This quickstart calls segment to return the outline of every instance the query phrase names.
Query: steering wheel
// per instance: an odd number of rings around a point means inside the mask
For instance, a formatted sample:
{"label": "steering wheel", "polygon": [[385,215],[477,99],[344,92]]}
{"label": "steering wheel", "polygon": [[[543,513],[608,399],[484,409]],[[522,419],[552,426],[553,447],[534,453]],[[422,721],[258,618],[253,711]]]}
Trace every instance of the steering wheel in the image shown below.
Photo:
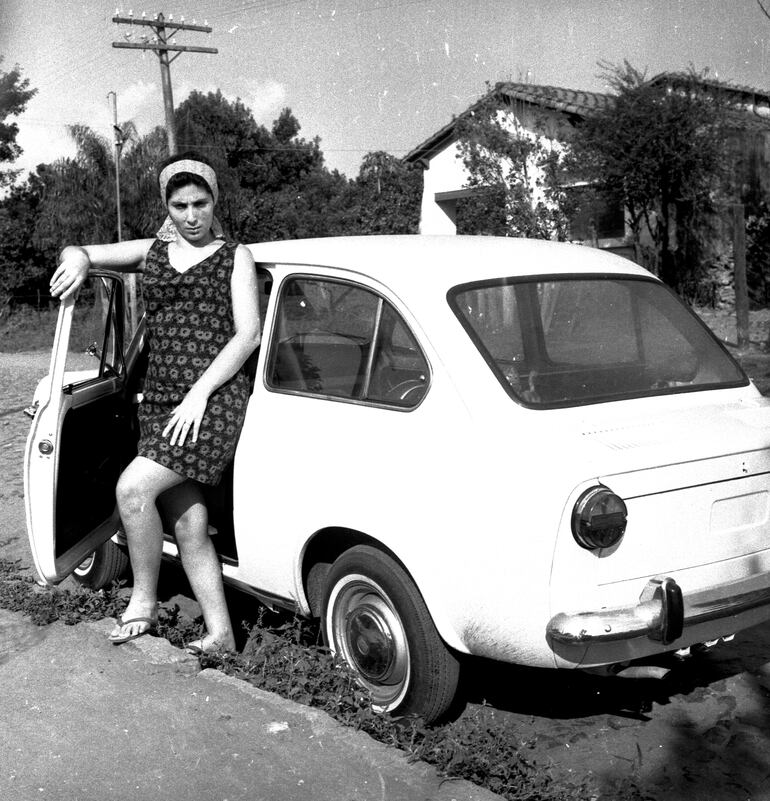
{"label": "steering wheel", "polygon": [[[389,389],[385,395],[385,400],[404,402],[411,399],[408,397],[420,389],[425,389],[427,385],[425,381],[420,379],[408,379],[398,383]],[[420,400],[419,396],[415,402]]]}

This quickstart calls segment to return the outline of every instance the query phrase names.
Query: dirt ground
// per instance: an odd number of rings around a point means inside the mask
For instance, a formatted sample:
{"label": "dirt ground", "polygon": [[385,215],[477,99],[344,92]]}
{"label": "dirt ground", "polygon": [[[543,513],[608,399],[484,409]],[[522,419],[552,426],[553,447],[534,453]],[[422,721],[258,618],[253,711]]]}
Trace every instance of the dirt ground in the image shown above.
{"label": "dirt ground", "polygon": [[[500,727],[498,736],[515,737],[527,758],[556,778],[577,781],[589,776],[602,790],[601,799],[643,798],[664,801],[727,801],[731,800],[770,801],[770,623],[738,634],[732,643],[685,659],[666,657],[655,663],[671,671],[661,680],[600,679],[580,674],[532,670],[479,661],[465,679],[466,715],[482,705],[490,707]],[[23,450],[29,421],[21,411],[30,401],[36,380],[48,371],[48,355],[43,353],[0,354],[0,555],[17,560],[27,569],[32,565],[24,524],[22,473]],[[770,313],[753,316],[750,347],[737,354],[734,323],[728,314],[715,312],[702,315],[745,366],[758,387],[770,395],[770,355],[764,347],[770,328]]]}

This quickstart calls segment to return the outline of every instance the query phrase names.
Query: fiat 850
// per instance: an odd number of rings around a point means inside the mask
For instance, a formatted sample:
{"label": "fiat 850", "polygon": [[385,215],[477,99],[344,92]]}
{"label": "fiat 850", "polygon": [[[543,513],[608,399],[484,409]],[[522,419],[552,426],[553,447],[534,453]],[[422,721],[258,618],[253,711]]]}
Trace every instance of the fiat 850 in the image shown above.
{"label": "fiat 850", "polygon": [[[225,580],[266,604],[319,618],[326,642],[357,674],[378,709],[439,719],[455,696],[461,664],[469,654],[542,668],[622,671],[641,658],[723,639],[770,618],[770,407],[726,349],[682,302],[656,278],[630,261],[588,247],[514,239],[412,236],[335,238],[250,245],[257,265],[264,327],[261,347],[252,361],[253,392],[234,461],[209,500],[211,527]],[[27,522],[36,568],[45,582],[57,583],[70,574],[96,588],[114,581],[125,566],[124,540],[113,494],[117,476],[134,454],[145,342],[143,321],[131,323],[123,277],[105,272],[92,277],[92,287],[61,306],[49,375],[40,384],[25,456]],[[163,553],[174,560],[178,552],[169,534]],[[98,343],[83,355],[83,337]]]}

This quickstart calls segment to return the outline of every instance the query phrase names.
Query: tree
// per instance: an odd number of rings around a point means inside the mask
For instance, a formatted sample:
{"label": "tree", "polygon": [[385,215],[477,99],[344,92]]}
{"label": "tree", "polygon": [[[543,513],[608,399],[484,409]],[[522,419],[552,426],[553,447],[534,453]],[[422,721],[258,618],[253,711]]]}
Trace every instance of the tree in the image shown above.
{"label": "tree", "polygon": [[[612,200],[622,204],[638,251],[645,254],[646,265],[659,274],[672,287],[682,288],[688,281],[696,280],[710,236],[716,197],[725,181],[728,108],[723,97],[698,74],[691,71],[668,81],[647,81],[644,74],[626,62],[621,66],[602,64],[603,73],[614,94],[606,107],[585,118],[576,128],[572,141],[573,171],[580,171]],[[652,244],[645,249],[645,235]]]}
{"label": "tree", "polygon": [[39,296],[46,297],[49,267],[53,262],[54,254],[37,246],[32,235],[38,218],[44,183],[39,174],[32,174],[24,184],[12,186],[0,205],[0,318],[14,302],[36,302]]}
{"label": "tree", "polygon": [[123,238],[128,239],[152,237],[165,217],[166,210],[159,193],[157,174],[158,166],[168,155],[167,135],[164,127],[157,127],[146,135],[139,137],[132,125],[124,124],[122,130],[126,141],[120,161]]}
{"label": "tree", "polygon": [[50,245],[61,246],[68,243],[91,243],[116,241],[116,213],[114,167],[111,143],[87,126],[79,124],[67,127],[76,145],[75,158],[62,158],[55,161],[43,175],[45,188],[35,231],[36,243],[43,247]]}
{"label": "tree", "polygon": [[418,232],[422,189],[422,177],[418,167],[406,163],[383,151],[369,152],[364,156],[356,179],[351,186],[352,232],[363,234],[409,234]]}
{"label": "tree", "polygon": [[323,168],[323,158],[317,138],[309,142],[299,137],[300,125],[288,108],[283,109],[270,130],[256,123],[250,110],[240,100],[230,101],[219,92],[205,94],[194,90],[176,111],[179,150],[191,149],[199,152],[210,160],[217,172],[221,193],[218,215],[226,231],[235,238],[244,241],[270,238],[265,233],[271,229],[284,227],[277,221],[271,221],[270,204],[266,196],[296,188],[304,177]]}
{"label": "tree", "polygon": [[[37,89],[30,89],[28,79],[22,79],[19,66],[17,64],[10,72],[0,72],[0,164],[14,161],[23,151],[16,141],[18,133],[18,125],[14,122],[8,122],[7,118],[17,116],[25,110],[27,104],[36,93]],[[0,188],[10,185],[16,179],[19,170],[1,170],[0,175]],[[4,58],[0,55],[0,66]]]}
{"label": "tree", "polygon": [[508,104],[492,90],[470,113],[458,119],[456,129],[461,158],[469,176],[467,186],[478,191],[458,206],[458,230],[463,232],[564,240],[568,236],[571,201],[563,186],[563,177],[566,146],[552,135],[545,135],[545,122],[534,116],[532,125],[524,129]]}
{"label": "tree", "polygon": [[309,236],[325,236],[343,231],[347,206],[351,201],[348,196],[349,182],[340,173],[327,171],[318,137],[308,140],[300,136],[301,125],[289,108],[284,108],[269,129],[256,123],[251,112],[240,100],[230,101],[219,92],[205,94],[194,91],[177,109],[177,127],[180,149],[196,150],[209,159],[217,171],[221,192],[218,215],[226,231],[239,241],[262,241]]}
{"label": "tree", "polygon": [[[115,187],[115,156],[112,142],[84,125],[72,125],[68,129],[76,144],[76,157],[59,159],[49,166],[42,174],[45,189],[35,232],[36,242],[43,247],[53,242],[59,248],[65,243],[79,242],[84,244],[117,241],[117,201]],[[121,125],[123,146],[120,163],[121,181],[122,239],[151,237],[164,219],[165,209],[158,192],[157,165],[167,154],[166,134],[162,128],[157,128],[144,137],[139,136],[132,122],[126,122]]]}

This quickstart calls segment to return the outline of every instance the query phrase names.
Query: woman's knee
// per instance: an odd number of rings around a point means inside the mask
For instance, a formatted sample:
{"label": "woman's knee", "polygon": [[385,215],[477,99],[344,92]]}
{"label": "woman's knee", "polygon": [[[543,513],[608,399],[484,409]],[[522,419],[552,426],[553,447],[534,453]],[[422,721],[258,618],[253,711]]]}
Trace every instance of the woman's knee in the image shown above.
{"label": "woman's knee", "polygon": [[196,545],[208,537],[208,521],[205,506],[196,504],[189,507],[175,517],[173,521],[173,531],[178,544],[182,547],[186,545]]}
{"label": "woman's knee", "polygon": [[116,500],[122,517],[134,516],[143,513],[148,504],[154,504],[156,497],[138,470],[129,467],[121,475],[116,486]]}

